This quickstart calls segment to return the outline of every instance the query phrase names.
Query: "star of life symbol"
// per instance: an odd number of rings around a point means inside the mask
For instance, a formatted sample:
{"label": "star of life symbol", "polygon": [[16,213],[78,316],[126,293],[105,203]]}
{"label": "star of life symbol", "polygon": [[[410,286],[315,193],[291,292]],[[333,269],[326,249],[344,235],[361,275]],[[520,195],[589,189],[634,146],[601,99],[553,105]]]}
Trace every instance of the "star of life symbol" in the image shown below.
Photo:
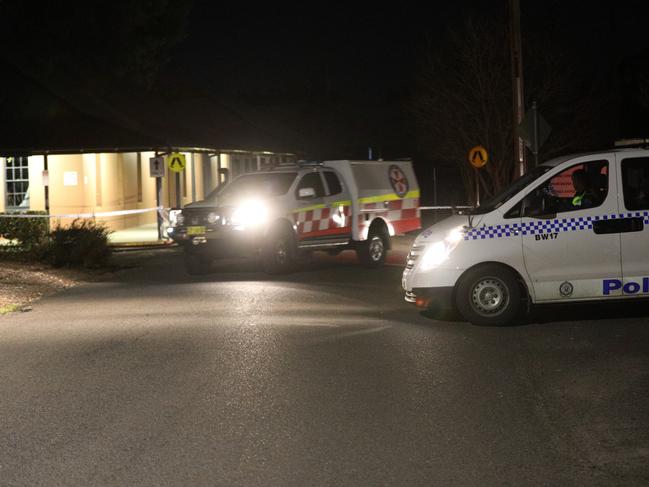
{"label": "star of life symbol", "polygon": [[404,197],[409,190],[409,186],[407,178],[401,169],[401,168],[396,165],[390,165],[388,172],[391,185],[396,194],[400,197]]}

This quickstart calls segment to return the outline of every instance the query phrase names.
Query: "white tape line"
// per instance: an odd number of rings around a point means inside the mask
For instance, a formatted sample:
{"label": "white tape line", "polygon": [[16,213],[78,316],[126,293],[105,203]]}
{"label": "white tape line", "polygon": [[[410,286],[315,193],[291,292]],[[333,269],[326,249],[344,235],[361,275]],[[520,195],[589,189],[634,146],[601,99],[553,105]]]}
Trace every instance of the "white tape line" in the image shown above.
{"label": "white tape line", "polygon": [[[0,214],[0,218],[88,218],[101,217],[120,216],[144,213],[154,211],[158,211],[162,212],[163,207],[155,207],[153,208],[130,210],[119,210],[107,212],[86,213],[66,214],[44,214],[40,215],[34,214],[30,215],[24,214]],[[160,214],[164,217],[164,213]]]}

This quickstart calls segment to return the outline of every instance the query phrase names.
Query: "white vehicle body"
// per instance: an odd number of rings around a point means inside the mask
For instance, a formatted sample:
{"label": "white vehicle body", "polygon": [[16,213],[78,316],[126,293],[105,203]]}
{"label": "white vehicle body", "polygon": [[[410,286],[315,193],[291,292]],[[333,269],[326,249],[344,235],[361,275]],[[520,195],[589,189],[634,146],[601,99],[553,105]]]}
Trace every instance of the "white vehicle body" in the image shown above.
{"label": "white vehicle body", "polygon": [[[624,149],[558,158],[536,168],[526,184],[514,183],[506,196],[475,210],[473,215],[453,216],[423,231],[414,242],[402,280],[407,300],[427,307],[437,299],[449,299],[460,308],[468,306],[472,309],[459,309],[471,321],[484,323],[499,322],[497,302],[506,298],[501,296],[502,286],[479,280],[481,266],[497,273],[498,265],[521,284],[521,291],[531,303],[570,302],[618,298],[625,299],[649,295],[649,149]],[[581,207],[572,184],[568,175],[581,171],[589,186],[589,204]],[[458,296],[458,289],[464,278],[475,281],[475,287],[465,281],[472,296]]]}
{"label": "white vehicle body", "polygon": [[[298,250],[319,250],[336,251],[351,247],[366,255],[370,250],[360,245],[375,237],[376,263],[382,263],[389,245],[390,236],[420,229],[419,198],[419,187],[410,161],[365,161],[338,160],[279,167],[273,170],[241,175],[206,199],[183,208],[179,221],[177,212],[169,235],[184,246],[187,252],[206,261],[213,257],[232,253],[268,251],[279,259],[292,258]],[[269,245],[279,245],[282,249],[268,250]]]}

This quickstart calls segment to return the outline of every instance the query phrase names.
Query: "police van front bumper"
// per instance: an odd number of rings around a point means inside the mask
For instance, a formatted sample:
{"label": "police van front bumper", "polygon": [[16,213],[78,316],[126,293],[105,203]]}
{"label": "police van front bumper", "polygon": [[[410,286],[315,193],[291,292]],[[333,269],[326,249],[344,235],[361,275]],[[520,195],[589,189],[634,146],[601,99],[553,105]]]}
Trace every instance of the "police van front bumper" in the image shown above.
{"label": "police van front bumper", "polygon": [[425,288],[415,288],[410,291],[406,290],[405,295],[405,301],[415,304],[417,307],[425,309],[434,309],[432,308],[443,310],[451,309],[453,306],[453,286],[447,287]]}

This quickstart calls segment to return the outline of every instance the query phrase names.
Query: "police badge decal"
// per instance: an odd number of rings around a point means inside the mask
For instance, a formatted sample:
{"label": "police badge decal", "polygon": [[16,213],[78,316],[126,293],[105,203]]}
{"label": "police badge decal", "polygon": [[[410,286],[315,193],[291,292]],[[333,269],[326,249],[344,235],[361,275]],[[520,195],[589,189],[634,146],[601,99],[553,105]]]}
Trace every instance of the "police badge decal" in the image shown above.
{"label": "police badge decal", "polygon": [[570,282],[566,281],[560,285],[560,286],[559,290],[562,297],[567,297],[571,296],[574,290],[573,286]]}

